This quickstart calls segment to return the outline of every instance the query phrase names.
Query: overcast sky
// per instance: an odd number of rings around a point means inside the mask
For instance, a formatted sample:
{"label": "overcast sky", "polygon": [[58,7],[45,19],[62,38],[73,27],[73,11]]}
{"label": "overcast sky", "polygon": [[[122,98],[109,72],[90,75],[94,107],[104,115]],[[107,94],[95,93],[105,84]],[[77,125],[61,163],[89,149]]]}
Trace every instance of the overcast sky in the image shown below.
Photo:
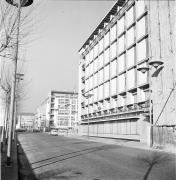
{"label": "overcast sky", "polygon": [[47,96],[50,90],[69,91],[77,91],[78,87],[78,66],[79,58],[78,51],[89,36],[116,1],[95,1],[91,0],[87,1],[78,1],[74,0],[70,1],[52,0],[42,0],[40,6],[36,8],[35,12],[32,14],[33,20],[33,32],[32,34],[35,39],[27,48],[26,53],[26,60],[24,68],[25,74],[25,83],[27,82],[26,90],[27,92],[27,98],[23,104],[23,111],[28,112],[36,112],[36,109]]}

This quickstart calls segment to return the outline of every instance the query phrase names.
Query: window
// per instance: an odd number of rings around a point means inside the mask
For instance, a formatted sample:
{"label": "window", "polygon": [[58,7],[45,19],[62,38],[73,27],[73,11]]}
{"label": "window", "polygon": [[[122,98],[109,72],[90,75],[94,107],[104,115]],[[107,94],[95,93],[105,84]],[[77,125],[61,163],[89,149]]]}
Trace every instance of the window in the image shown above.
{"label": "window", "polygon": [[134,14],[133,10],[134,12],[134,7],[132,6],[127,12],[127,27],[130,25],[134,22]]}
{"label": "window", "polygon": [[108,97],[109,97],[109,81],[105,83],[104,88],[104,92],[105,98]]}
{"label": "window", "polygon": [[132,70],[127,71],[127,88],[130,89],[134,87],[135,87],[135,69],[130,69]]}
{"label": "window", "polygon": [[146,30],[145,27],[146,29],[145,20],[146,17],[145,16],[137,22],[137,39],[138,39],[145,35],[146,34]]}
{"label": "window", "polygon": [[145,39],[141,41],[137,44],[137,61],[140,62],[140,61],[145,59],[147,55],[146,54],[146,39]]}
{"label": "window", "polygon": [[114,60],[111,64],[111,77],[114,77],[116,74],[116,60]]}
{"label": "window", "polygon": [[144,0],[139,0],[141,1],[136,1],[136,16],[137,18],[144,13],[145,9],[145,4]]}
{"label": "window", "polygon": [[134,26],[130,28],[127,32],[127,46],[129,46],[134,43]]}
{"label": "window", "polygon": [[98,61],[97,57],[94,61],[94,71],[95,73],[98,69]]}
{"label": "window", "polygon": [[111,58],[112,60],[115,56],[116,58],[116,48],[117,50],[116,42],[112,44],[110,48],[111,50]]}
{"label": "window", "polygon": [[90,63],[93,59],[93,49],[91,49],[90,53],[90,57],[89,61]]}
{"label": "window", "polygon": [[116,93],[116,86],[117,82],[116,84],[117,79],[115,78],[111,80],[111,95],[115,95]]}
{"label": "window", "polygon": [[99,43],[99,53],[103,51],[103,38],[102,38]]}
{"label": "window", "polygon": [[93,73],[93,63],[92,63],[89,65],[90,69],[89,68],[90,74],[88,75],[92,75]]}
{"label": "window", "polygon": [[94,47],[94,59],[98,54],[98,45],[97,43]]}
{"label": "window", "polygon": [[104,72],[104,79],[105,81],[109,79],[110,75],[109,77],[109,65],[107,65],[106,67],[105,65]]}
{"label": "window", "polygon": [[124,71],[125,67],[125,57],[123,53],[119,58],[118,56],[118,70],[119,74],[120,72]]}
{"label": "window", "polygon": [[99,98],[99,100],[103,99],[103,85],[99,86],[99,88],[98,93],[100,94],[98,94]]}
{"label": "window", "polygon": [[97,101],[98,99],[98,88],[95,88],[94,91],[94,101]]}
{"label": "window", "polygon": [[103,55],[102,53],[99,57],[98,64],[98,65],[100,69],[103,65]]}
{"label": "window", "polygon": [[134,54],[134,47],[133,47],[127,51],[127,68],[132,67],[130,66],[134,66],[135,62],[133,61],[135,61]]}
{"label": "window", "polygon": [[90,59],[89,54],[90,53],[88,53],[85,58],[85,64],[88,65],[89,61],[89,57]]}
{"label": "window", "polygon": [[118,92],[121,92],[125,91],[125,74],[121,74],[118,78]]}
{"label": "window", "polygon": [[104,36],[105,42],[105,49],[109,44],[109,33],[110,32],[106,33],[105,38]]}
{"label": "window", "polygon": [[112,43],[116,38],[116,33],[117,27],[116,29],[117,25],[115,24],[111,29],[111,37],[110,38]]}
{"label": "window", "polygon": [[134,97],[132,93],[128,93],[127,96],[127,104],[129,105],[130,104],[134,104]]}
{"label": "window", "polygon": [[123,51],[124,49],[125,42],[124,39],[124,35],[120,37],[119,40],[119,45],[118,43],[119,49],[119,53]]}
{"label": "window", "polygon": [[105,51],[104,56],[104,64],[108,63],[109,61],[109,48]]}
{"label": "window", "polygon": [[101,69],[98,74],[98,80],[99,82],[97,83],[101,84],[103,81],[103,69]]}
{"label": "window", "polygon": [[[138,74],[138,85],[141,85],[147,83],[148,72],[144,73],[143,73],[139,71],[137,72]],[[146,67],[147,66],[146,63],[143,63],[139,66],[137,67]]]}
{"label": "window", "polygon": [[98,84],[97,80],[98,76],[97,78],[98,74],[97,72],[93,77],[94,77],[94,86],[95,88]]}
{"label": "window", "polygon": [[124,16],[122,17],[121,18],[118,23],[118,35],[120,35],[124,30]]}

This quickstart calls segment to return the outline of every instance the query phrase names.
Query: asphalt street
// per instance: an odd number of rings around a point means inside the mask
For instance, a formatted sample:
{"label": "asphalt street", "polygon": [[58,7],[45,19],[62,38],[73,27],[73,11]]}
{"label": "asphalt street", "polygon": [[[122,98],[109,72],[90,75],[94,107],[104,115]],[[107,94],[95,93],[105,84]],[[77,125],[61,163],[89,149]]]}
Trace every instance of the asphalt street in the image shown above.
{"label": "asphalt street", "polygon": [[[148,150],[144,150],[114,145],[107,144],[96,142],[65,137],[63,136],[53,136],[43,133],[23,133],[18,135],[20,145],[27,158],[29,166],[27,168],[31,167],[31,172],[33,172],[36,179],[45,180],[56,180],[54,179],[65,180],[176,180],[176,162],[175,155],[161,152],[156,152]],[[21,159],[21,172],[29,172],[25,174],[31,174],[28,170],[25,171],[25,160]],[[25,179],[25,176],[21,176],[21,179]]]}

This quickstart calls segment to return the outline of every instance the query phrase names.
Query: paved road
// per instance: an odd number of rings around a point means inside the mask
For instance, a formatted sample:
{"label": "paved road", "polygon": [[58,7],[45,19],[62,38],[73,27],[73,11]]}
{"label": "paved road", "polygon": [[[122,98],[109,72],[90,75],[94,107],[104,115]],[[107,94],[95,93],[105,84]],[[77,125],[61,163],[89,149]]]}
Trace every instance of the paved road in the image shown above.
{"label": "paved road", "polygon": [[33,133],[35,134],[19,134],[18,137],[21,145],[31,165],[31,168],[38,179],[45,180],[53,180],[57,179],[70,180],[172,180],[176,179],[176,167],[175,156],[159,152],[154,152],[147,150],[142,150],[114,145],[105,144],[96,142],[77,139],[69,138],[61,136],[53,136],[46,134]]}

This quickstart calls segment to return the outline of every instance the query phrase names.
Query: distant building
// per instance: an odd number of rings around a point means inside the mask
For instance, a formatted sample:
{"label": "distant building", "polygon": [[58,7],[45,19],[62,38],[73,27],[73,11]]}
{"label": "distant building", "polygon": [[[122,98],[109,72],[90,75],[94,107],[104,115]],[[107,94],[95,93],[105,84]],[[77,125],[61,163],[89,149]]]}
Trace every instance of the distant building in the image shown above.
{"label": "distant building", "polygon": [[[171,1],[125,0],[118,0],[85,42],[79,51],[81,58],[79,68],[79,113],[81,117],[81,133],[87,135],[105,137],[129,139],[150,143],[151,139],[150,129],[151,125],[160,126],[175,126],[176,108],[176,93],[174,87],[176,83],[175,36],[174,26],[175,24],[175,1]],[[148,65],[154,61],[159,61],[165,63],[156,70],[154,67]],[[86,98],[87,94],[91,97]],[[144,71],[141,71],[141,66]]]}
{"label": "distant building", "polygon": [[16,127],[18,130],[19,128],[26,129],[28,131],[33,131],[34,127],[34,118],[35,120],[34,115],[33,113],[20,113],[18,116],[18,121]]}
{"label": "distant building", "polygon": [[36,118],[37,118],[38,126],[42,130],[44,126],[47,129],[53,129],[51,128],[58,129],[71,129],[75,130],[77,129],[78,117],[78,108],[77,110],[78,104],[78,94],[74,92],[60,91],[56,91],[52,90],[48,95],[48,96],[44,101],[37,109]]}

